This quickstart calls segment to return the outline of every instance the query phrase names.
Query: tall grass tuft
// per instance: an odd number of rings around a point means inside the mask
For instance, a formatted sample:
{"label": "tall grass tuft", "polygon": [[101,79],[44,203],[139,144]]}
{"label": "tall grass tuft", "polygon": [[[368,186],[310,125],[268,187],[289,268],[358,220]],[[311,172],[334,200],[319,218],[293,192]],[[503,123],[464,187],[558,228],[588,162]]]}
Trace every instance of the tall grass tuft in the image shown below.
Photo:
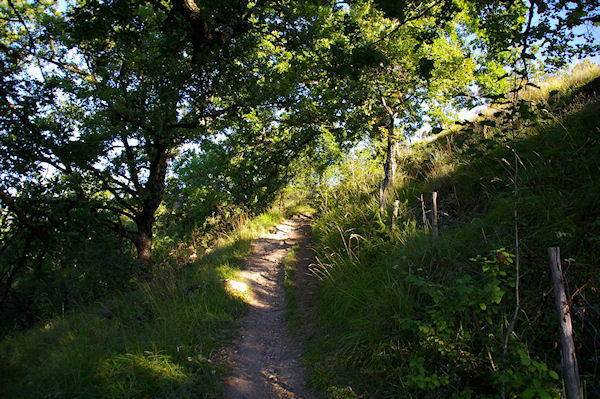
{"label": "tall grass tuft", "polygon": [[138,282],[136,290],[100,301],[31,329],[4,338],[0,343],[0,397],[111,398],[125,398],[174,397],[181,398],[218,397],[220,392],[220,380],[224,371],[219,355],[221,349],[232,337],[234,323],[246,310],[245,298],[227,291],[221,281],[227,278],[238,278],[238,273],[250,249],[251,240],[260,236],[280,221],[288,210],[296,205],[290,203],[288,208],[276,208],[253,219],[241,220],[234,232],[219,239],[212,250],[195,260],[179,263],[174,259],[165,259],[156,265],[154,280],[147,282]]}
{"label": "tall grass tuft", "polygon": [[[320,331],[315,332],[307,358],[312,366],[311,385],[330,398],[382,397],[475,398],[498,397],[503,382],[510,397],[560,397],[562,389],[556,318],[551,298],[552,280],[547,269],[546,248],[558,244],[569,263],[566,271],[576,309],[589,309],[577,314],[576,339],[580,344],[581,375],[589,397],[600,396],[597,354],[593,350],[600,342],[594,332],[600,328],[600,313],[588,310],[600,304],[600,285],[595,268],[600,262],[600,206],[600,168],[600,106],[594,93],[600,71],[597,66],[583,65],[570,76],[548,80],[520,95],[532,101],[533,123],[520,123],[516,144],[521,164],[518,207],[521,244],[522,306],[508,356],[503,360],[502,343],[514,301],[513,201],[510,156],[501,120],[496,120],[493,109],[468,127],[445,132],[429,142],[417,144],[398,153],[399,174],[389,201],[399,200],[399,219],[393,232],[390,227],[391,210],[379,217],[376,188],[379,176],[372,173],[373,166],[352,159],[342,166],[338,186],[329,188],[328,205],[321,204],[313,229],[318,254],[314,272],[321,280],[318,312]],[[440,238],[437,247],[433,247],[428,221],[423,222],[421,194],[429,211],[432,191],[439,192]]]}

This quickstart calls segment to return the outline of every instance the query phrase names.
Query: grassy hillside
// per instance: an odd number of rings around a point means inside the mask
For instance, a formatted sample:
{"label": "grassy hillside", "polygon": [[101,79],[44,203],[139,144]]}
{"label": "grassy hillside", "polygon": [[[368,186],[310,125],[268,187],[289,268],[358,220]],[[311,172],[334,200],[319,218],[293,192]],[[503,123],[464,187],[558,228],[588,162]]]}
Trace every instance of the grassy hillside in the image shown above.
{"label": "grassy hillside", "polygon": [[[139,282],[135,291],[129,292],[88,305],[22,332],[16,332],[0,341],[0,398],[131,398],[172,397],[181,398],[218,397],[223,368],[219,363],[219,350],[230,340],[235,322],[246,310],[245,297],[228,289],[222,280],[228,278],[235,278],[251,248],[250,241],[263,234],[283,218],[285,211],[276,208],[252,220],[241,221],[236,230],[219,240],[211,252],[195,260],[188,254],[184,263],[182,253],[173,252],[171,261],[164,255],[152,282]],[[294,212],[291,204],[289,212]]]}
{"label": "grassy hillside", "polygon": [[[315,271],[322,279],[319,310],[320,330],[315,333],[307,359],[313,368],[311,384],[328,397],[498,398],[504,382],[507,397],[559,397],[562,388],[558,319],[555,311],[547,248],[556,245],[560,246],[574,312],[575,336],[585,397],[600,397],[597,349],[600,344],[600,273],[600,105],[598,101],[599,69],[588,65],[579,68],[572,76],[551,79],[521,92],[520,119],[513,126],[500,118],[501,107],[491,108],[473,124],[439,134],[434,140],[404,149],[398,156],[398,177],[389,202],[400,201],[396,231],[390,230],[391,205],[383,217],[379,217],[376,187],[379,179],[368,157],[348,159],[340,169],[341,183],[329,189],[327,206],[322,202],[314,228],[318,258]],[[503,354],[503,342],[515,308],[514,156],[511,151],[512,132],[519,161],[516,195],[520,246],[520,308],[514,331],[509,337],[507,354]],[[429,221],[423,223],[421,195],[425,198],[425,209],[431,210],[431,191],[439,192],[440,236],[437,248],[432,245]]]}

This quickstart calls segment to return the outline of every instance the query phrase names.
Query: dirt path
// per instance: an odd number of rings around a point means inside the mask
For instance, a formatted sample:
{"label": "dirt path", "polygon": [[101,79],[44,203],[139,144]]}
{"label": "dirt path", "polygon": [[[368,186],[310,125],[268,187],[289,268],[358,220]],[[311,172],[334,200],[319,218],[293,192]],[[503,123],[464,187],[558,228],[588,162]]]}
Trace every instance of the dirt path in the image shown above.
{"label": "dirt path", "polygon": [[[300,363],[301,350],[296,339],[290,335],[284,319],[285,299],[283,287],[283,260],[294,244],[299,243],[298,260],[297,286],[302,288],[303,278],[308,278],[303,271],[307,268],[312,256],[310,248],[310,218],[305,216],[296,216],[272,229],[268,235],[253,242],[251,255],[246,262],[245,270],[241,273],[252,289],[253,295],[251,299],[249,312],[241,322],[237,338],[226,352],[227,362],[231,372],[224,380],[224,399],[294,398],[311,399],[315,397],[305,389],[306,371]],[[310,301],[316,290],[309,288],[299,289],[297,301],[303,303]],[[307,317],[307,307],[303,305],[299,307],[301,317]]]}

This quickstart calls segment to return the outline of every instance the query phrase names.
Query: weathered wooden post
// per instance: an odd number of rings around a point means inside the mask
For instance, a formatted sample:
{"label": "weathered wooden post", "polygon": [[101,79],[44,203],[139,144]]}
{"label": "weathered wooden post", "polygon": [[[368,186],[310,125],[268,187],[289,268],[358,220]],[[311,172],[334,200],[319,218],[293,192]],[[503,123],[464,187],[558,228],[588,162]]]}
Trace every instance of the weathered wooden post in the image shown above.
{"label": "weathered wooden post", "polygon": [[382,219],[385,212],[385,188],[383,182],[379,182],[379,209]]}
{"label": "weathered wooden post", "polygon": [[581,399],[581,394],[580,381],[574,344],[573,337],[571,317],[569,311],[569,305],[567,301],[563,280],[560,257],[560,247],[549,247],[548,251],[550,259],[550,264],[554,285],[555,302],[560,321],[561,339],[561,355],[565,379],[565,384],[567,399]]}
{"label": "weathered wooden post", "polygon": [[433,193],[432,191],[432,201],[433,211],[432,230],[433,246],[437,248],[438,238],[438,218],[437,199],[438,193],[434,191]]}
{"label": "weathered wooden post", "polygon": [[392,232],[395,232],[396,226],[396,220],[398,216],[400,200],[395,200],[394,203],[392,218],[391,229],[392,227]]}
{"label": "weathered wooden post", "polygon": [[422,210],[422,217],[424,228],[427,232],[428,230],[428,224],[426,214],[425,206],[424,201],[423,194],[421,194],[420,197],[421,204]]}

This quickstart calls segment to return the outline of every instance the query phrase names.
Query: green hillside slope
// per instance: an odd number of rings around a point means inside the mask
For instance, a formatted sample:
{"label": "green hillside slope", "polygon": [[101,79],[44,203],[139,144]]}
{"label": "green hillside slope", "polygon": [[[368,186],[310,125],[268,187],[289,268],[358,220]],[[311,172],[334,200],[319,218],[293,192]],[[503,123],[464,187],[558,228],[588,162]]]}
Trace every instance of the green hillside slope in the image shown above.
{"label": "green hillside slope", "polygon": [[[373,166],[367,158],[348,159],[339,172],[342,177],[338,185],[330,188],[314,227],[318,256],[315,272],[322,278],[319,312],[320,330],[315,333],[307,360],[313,367],[312,384],[329,397],[499,398],[503,383],[508,397],[559,397],[562,387],[558,319],[555,311],[547,248],[560,245],[573,310],[575,339],[585,397],[600,397],[597,351],[600,340],[597,332],[600,325],[600,113],[598,68],[582,68],[570,77],[546,81],[540,89],[532,87],[520,94],[528,108],[519,110],[522,118],[512,125],[501,120],[493,106],[476,122],[440,135],[430,142],[414,145],[398,154],[398,176],[389,204],[399,200],[399,214],[394,232],[391,228],[392,204],[383,217],[379,216],[376,189],[379,177],[373,175]],[[508,352],[503,354],[503,344],[515,307],[514,156],[510,149],[512,132],[519,162],[516,190],[520,272],[520,307],[516,324],[508,342]],[[437,190],[440,228],[438,247],[432,245],[429,216],[424,224],[421,194],[427,211],[431,209],[432,192]]]}

